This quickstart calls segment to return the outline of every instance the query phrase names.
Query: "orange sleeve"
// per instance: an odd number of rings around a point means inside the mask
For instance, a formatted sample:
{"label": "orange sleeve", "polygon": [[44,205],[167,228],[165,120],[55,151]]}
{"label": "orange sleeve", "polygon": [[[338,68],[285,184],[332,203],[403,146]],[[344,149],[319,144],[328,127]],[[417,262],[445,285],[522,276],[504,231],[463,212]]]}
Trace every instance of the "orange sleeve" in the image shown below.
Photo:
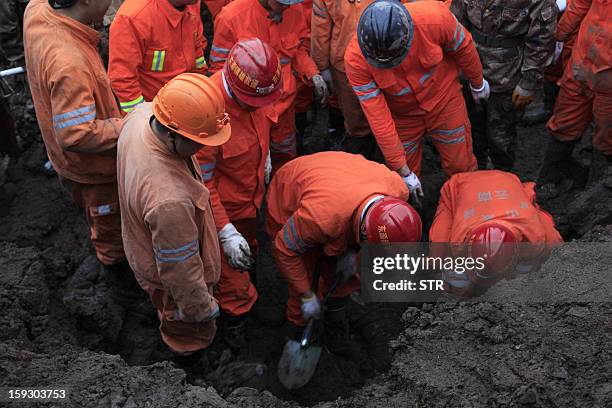
{"label": "orange sleeve", "polygon": [[94,85],[91,79],[79,75],[83,67],[66,64],[66,59],[60,59],[57,64],[47,67],[49,78],[48,82],[50,90],[51,107],[54,132],[59,146],[66,151],[82,153],[100,153],[112,151],[116,148],[119,135],[122,129],[123,121],[119,118],[98,119],[96,103],[94,96]]}
{"label": "orange sleeve", "polygon": [[211,299],[205,279],[204,267],[200,254],[199,232],[194,218],[195,210],[191,202],[165,201],[145,214],[145,220],[151,231],[152,245],[154,249],[157,268],[162,285],[169,290],[186,322],[197,322],[202,321],[211,314]]}
{"label": "orange sleeve", "polygon": [[128,16],[118,14],[110,27],[109,44],[109,66],[108,73],[112,87],[119,100],[122,111],[125,113],[132,111],[137,105],[144,102],[143,92],[140,86],[139,77],[139,68],[144,58],[145,41],[141,39],[137,29]]}
{"label": "orange sleeve", "polygon": [[228,14],[227,9],[222,9],[218,16],[216,18],[214,24],[214,37],[209,58],[210,70],[213,73],[222,69],[230,50],[234,46],[237,41],[231,26],[228,23]]}
{"label": "orange sleeve", "polygon": [[273,253],[280,271],[292,289],[301,294],[311,290],[311,285],[308,277],[308,273],[302,255],[310,248],[324,244],[327,240],[315,221],[308,218],[307,212],[302,209],[298,209],[287,221],[283,227],[277,234],[273,241]]}
{"label": "orange sleeve", "polygon": [[441,13],[439,15],[442,20],[440,38],[440,44],[444,50],[445,54],[452,56],[463,72],[464,75],[474,87],[480,87],[483,82],[483,78],[482,65],[472,38],[470,33],[443,4],[440,8]]}
{"label": "orange sleeve", "polygon": [[197,160],[200,167],[201,175],[207,188],[210,193],[210,200],[217,231],[221,230],[226,224],[230,223],[229,217],[222,203],[220,195],[217,188],[218,181],[214,176],[217,158],[220,152],[220,147],[204,146],[196,155]]}
{"label": "orange sleeve", "polygon": [[405,153],[394,123],[392,116],[384,96],[372,76],[364,65],[366,61],[360,61],[351,50],[356,43],[353,38],[351,45],[349,45],[345,54],[345,63],[346,73],[350,83],[357,96],[388,166],[392,170],[398,170],[403,167],[406,163]]}
{"label": "orange sleeve", "polygon": [[313,12],[311,27],[311,55],[318,68],[322,71],[330,67],[330,44],[333,24],[324,0],[314,0],[313,3],[312,14]]}
{"label": "orange sleeve", "polygon": [[453,208],[451,186],[450,186],[452,179],[449,179],[443,186],[440,193],[440,198],[435,217],[429,232],[429,238],[430,242],[450,242],[452,233],[453,213]]}
{"label": "orange sleeve", "polygon": [[309,54],[310,38],[310,27],[307,26],[306,21],[306,17],[302,16],[300,19],[299,36],[300,43],[293,59],[293,68],[299,75],[303,82],[308,83],[314,75],[319,74],[319,69]]}
{"label": "orange sleeve", "polygon": [[566,9],[558,23],[555,38],[561,42],[567,41],[572,34],[578,30],[580,25],[590,8],[592,1],[590,0],[573,0],[568,4]]}

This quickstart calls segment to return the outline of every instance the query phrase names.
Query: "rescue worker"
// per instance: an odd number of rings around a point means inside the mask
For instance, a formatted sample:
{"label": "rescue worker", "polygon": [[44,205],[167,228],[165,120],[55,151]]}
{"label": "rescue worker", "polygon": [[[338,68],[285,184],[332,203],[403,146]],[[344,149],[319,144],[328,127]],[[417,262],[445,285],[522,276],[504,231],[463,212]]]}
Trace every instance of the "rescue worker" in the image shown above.
{"label": "rescue worker", "polygon": [[111,26],[109,44],[109,76],[123,112],[128,113],[141,103],[152,100],[163,85],[176,76],[184,72],[207,73],[207,66],[204,56],[206,44],[203,34],[203,27],[200,15],[200,0],[126,0],[119,9]]}
{"label": "rescue worker", "polygon": [[367,7],[360,17],[357,32],[347,47],[345,55],[345,66],[348,79],[355,91],[389,168],[400,173],[412,193],[423,195],[419,177],[422,154],[423,136],[427,134],[441,156],[443,170],[449,175],[459,172],[476,170],[477,164],[473,155],[469,120],[457,77],[460,69],[468,80],[473,97],[478,101],[487,100],[489,93],[489,85],[482,75],[482,67],[470,34],[456,19],[443,2],[426,1],[404,4],[389,0],[378,0]]}
{"label": "rescue worker", "polygon": [[210,195],[202,180],[194,154],[205,145],[217,146],[227,142],[231,132],[228,117],[224,110],[224,99],[216,85],[202,74],[186,73],[178,76],[166,84],[151,103],[143,103],[127,116],[118,147],[117,165],[124,243],[128,260],[133,269],[139,284],[148,294],[157,311],[160,322],[159,329],[163,340],[175,354],[176,362],[191,374],[202,368],[200,362],[204,349],[210,345],[216,332],[215,320],[219,314],[219,307],[213,295],[213,286],[218,282],[220,271],[220,251],[210,201]]}
{"label": "rescue worker", "polygon": [[215,20],[215,32],[210,57],[211,70],[215,72],[222,68],[230,49],[239,41],[251,38],[258,38],[271,45],[280,57],[283,75],[283,95],[274,105],[279,120],[271,132],[271,156],[274,171],[278,170],[282,165],[296,156],[295,102],[296,96],[297,80],[313,84],[317,96],[323,100],[327,98],[327,87],[316,66],[306,50],[308,29],[302,7],[292,7],[303,0],[235,0],[223,8]]}
{"label": "rescue worker", "polygon": [[356,95],[348,81],[344,61],[344,56],[347,46],[357,29],[357,24],[362,11],[375,0],[352,1],[320,0],[314,0],[312,12],[312,46],[311,55],[322,75],[336,99],[340,110],[344,118],[345,139],[343,141],[342,150],[352,153],[361,154],[372,161],[376,159],[378,148],[367,121]]}
{"label": "rescue worker", "polygon": [[474,152],[480,169],[486,169],[489,157],[495,169],[510,171],[514,165],[517,140],[516,126],[526,107],[533,102],[535,93],[542,90],[544,70],[552,60],[554,52],[557,8],[554,0],[497,0],[481,3],[468,0],[454,0],[450,9],[461,24],[470,31],[483,66],[483,73],[491,88],[491,94],[486,104],[478,104],[466,93],[466,99],[472,130]]}
{"label": "rescue worker", "polygon": [[24,20],[24,40],[28,79],[38,122],[50,161],[57,172],[61,183],[76,203],[84,209],[98,260],[112,272],[120,274],[127,270],[121,237],[121,225],[117,189],[115,152],[122,125],[121,115],[97,49],[98,34],[90,25],[101,21],[111,0],[93,2],[85,0],[31,0],[26,10]]}
{"label": "rescue worker", "polygon": [[[298,339],[306,322],[321,315],[320,300],[340,273],[345,278],[329,298],[325,315],[325,345],[336,354],[349,355],[354,349],[348,341],[348,324],[346,306],[350,294],[360,288],[360,279],[357,269],[356,255],[361,243],[400,242],[415,242],[421,239],[421,221],[417,212],[407,203],[409,192],[401,177],[383,165],[366,160],[363,156],[340,152],[323,152],[296,158],[277,172],[270,185],[267,197],[266,231],[272,242],[272,251],[281,274],[288,283],[287,317],[290,325],[290,337]],[[319,287],[312,287],[311,281],[315,267],[320,268]]]}
{"label": "rescue worker", "polygon": [[595,129],[593,136],[593,153],[590,166],[589,183],[593,182],[599,178],[612,159],[612,47],[612,3],[603,1],[579,0],[572,0],[557,25],[556,40],[565,42],[579,26],[580,27],[570,60],[563,77],[559,82],[560,90],[554,108],[553,115],[546,125],[550,134],[548,146],[538,180],[538,184],[547,195],[563,177],[572,177],[576,171],[570,165],[576,161],[571,158],[574,147],[594,119]]}
{"label": "rescue worker", "polygon": [[256,289],[252,283],[248,271],[253,269],[257,248],[257,214],[262,204],[265,186],[269,181],[271,166],[269,154],[270,131],[275,115],[270,106],[281,96],[282,80],[280,59],[271,46],[258,39],[249,39],[238,42],[230,51],[222,71],[217,72],[210,78],[223,95],[226,109],[232,124],[233,137],[222,146],[206,146],[197,153],[203,179],[211,195],[211,201],[216,227],[223,251],[221,259],[221,277],[215,289],[215,295],[221,307],[224,338],[233,349],[240,349],[246,345],[246,317],[258,297]]}
{"label": "rescue worker", "polygon": [[[537,205],[535,195],[535,183],[531,182],[524,183],[514,174],[498,170],[482,170],[474,172],[454,174],[442,187],[438,208],[429,232],[430,243],[458,243],[467,245],[473,257],[484,257],[485,270],[475,273],[460,274],[450,270],[446,276],[447,290],[461,297],[468,297],[481,293],[504,277],[510,277],[515,272],[525,273],[531,271],[533,259],[548,246],[559,243],[563,241],[555,226],[552,217]],[[541,246],[520,247],[519,243],[545,244]]]}

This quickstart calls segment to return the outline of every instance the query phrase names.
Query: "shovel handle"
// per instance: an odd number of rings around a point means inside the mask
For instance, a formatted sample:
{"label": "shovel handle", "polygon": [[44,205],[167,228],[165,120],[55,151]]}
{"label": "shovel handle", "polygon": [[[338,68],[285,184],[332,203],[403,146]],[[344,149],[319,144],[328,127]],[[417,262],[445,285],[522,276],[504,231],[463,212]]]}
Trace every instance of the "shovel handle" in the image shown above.
{"label": "shovel handle", "polygon": [[310,342],[311,334],[314,328],[315,319],[310,319],[307,324],[303,332],[302,337],[300,341],[300,346],[303,347],[308,347]]}

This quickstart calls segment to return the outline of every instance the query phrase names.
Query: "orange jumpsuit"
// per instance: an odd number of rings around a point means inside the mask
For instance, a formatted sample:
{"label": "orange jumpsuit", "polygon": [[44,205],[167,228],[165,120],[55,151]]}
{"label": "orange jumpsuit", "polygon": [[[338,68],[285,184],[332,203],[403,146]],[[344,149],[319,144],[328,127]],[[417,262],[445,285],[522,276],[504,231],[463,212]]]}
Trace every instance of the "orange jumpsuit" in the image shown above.
{"label": "orange jumpsuit", "polygon": [[507,226],[518,233],[523,242],[542,243],[552,243],[563,242],[555,227],[553,219],[548,213],[538,207],[535,196],[535,182],[522,183],[517,176],[512,173],[496,170],[483,170],[474,172],[454,174],[443,186],[437,211],[429,233],[430,242],[440,242],[465,243],[471,236],[472,231],[483,223],[493,221]]}
{"label": "orange jumpsuit", "polygon": [[[298,158],[287,164],[276,174],[270,185],[267,197],[267,208],[266,229],[273,243],[272,250],[281,273],[288,283],[289,297],[287,308],[288,321],[300,326],[304,325],[300,309],[302,295],[311,289],[311,278],[315,265],[320,258],[333,257],[344,253],[350,246],[357,245],[359,231],[355,231],[354,215],[360,205],[373,196],[379,194],[407,200],[409,194],[406,186],[399,175],[380,164],[366,160],[363,156],[340,152],[322,152]],[[331,297],[345,297],[361,286],[359,276],[354,276],[338,287]],[[318,296],[324,296],[333,280],[330,269],[324,267],[321,273]]]}
{"label": "orange jumpsuit", "polygon": [[109,47],[109,76],[123,112],[129,112],[144,101],[152,101],[160,88],[171,79],[182,73],[191,72],[206,73],[207,67],[204,57],[204,50],[206,46],[200,14],[200,2],[186,6],[183,11],[176,10],[168,0],[126,0],[119,9],[110,28]]}
{"label": "orange jumpsuit", "polygon": [[319,70],[331,69],[334,82],[333,92],[338,101],[338,105],[345,119],[344,125],[346,130],[351,137],[365,137],[371,135],[371,131],[358,99],[349,83],[345,73],[344,56],[347,46],[357,29],[358,20],[362,12],[373,0],[353,1],[317,0],[313,2],[312,19],[312,49],[311,54]]}
{"label": "orange jumpsuit", "polygon": [[[217,232],[231,222],[249,243],[252,255],[256,256],[257,246],[257,212],[261,207],[265,190],[264,175],[264,168],[269,149],[270,128],[273,122],[269,117],[271,109],[263,108],[250,112],[243,109],[230,97],[224,87],[220,71],[211,76],[224,95],[226,111],[230,117],[232,125],[232,137],[223,145],[216,147],[206,146],[196,154],[200,167],[202,177],[211,195],[211,201]],[[249,311],[257,299],[257,292],[251,281],[248,273],[231,268],[221,252],[221,278],[215,289],[215,295],[225,313],[235,316],[241,315]]]}
{"label": "orange jumpsuit", "polygon": [[295,101],[297,89],[297,80],[309,82],[313,76],[319,72],[307,51],[307,42],[309,33],[302,7],[291,6],[283,12],[282,22],[276,24],[268,18],[268,13],[257,0],[235,0],[223,8],[215,20],[214,38],[210,56],[211,70],[216,71],[221,69],[232,46],[242,39],[257,38],[270,44],[279,55],[282,64],[283,80],[283,96],[273,105],[279,117],[278,123],[273,129],[271,135],[271,149],[274,171],[278,170],[282,164],[296,156],[295,118]]}
{"label": "orange jumpsuit", "polygon": [[[302,81],[297,81],[295,109],[296,113],[300,113],[307,112],[312,104],[313,100],[314,92],[312,84],[308,84]],[[311,52],[311,26],[312,14],[313,0],[305,0],[297,5],[302,7],[303,11],[302,11],[306,19],[306,24],[308,31],[307,38],[305,41],[306,47],[306,51],[309,55]]]}
{"label": "orange jumpsuit", "polygon": [[[149,295],[158,312],[162,340],[176,353],[194,352],[210,345],[216,332],[216,322],[205,320],[211,313],[213,298],[213,287],[219,279],[220,269],[220,251],[210,201],[210,195],[203,183],[195,157],[182,158],[170,152],[152,131],[149,122],[152,112],[151,103],[144,103],[127,116],[118,146],[117,167],[122,219],[123,235],[127,258],[139,284]],[[177,309],[182,314],[182,321],[177,314]]]}
{"label": "orange jumpsuit", "polygon": [[[577,26],[572,32],[568,34],[567,38],[563,41],[563,49],[561,55],[556,63],[551,65],[545,69],[545,80],[557,83],[556,82],[563,77],[564,70],[568,63],[570,59],[573,47],[575,43],[578,32],[579,27]],[[558,16],[558,21],[563,16],[564,12],[561,12]],[[572,0],[567,0],[567,5],[568,7]]]}
{"label": "orange jumpsuit", "polygon": [[350,41],[345,54],[345,65],[348,78],[355,91],[389,167],[393,170],[398,170],[406,164],[418,174],[422,155],[422,135],[427,134],[440,153],[444,171],[449,175],[457,172],[474,170],[477,166],[472,150],[471,130],[458,76],[460,68],[468,80],[477,87],[483,82],[482,67],[470,34],[456,19],[443,2],[422,1],[404,4],[413,19],[414,35],[408,54],[399,66],[391,69],[378,69],[368,64],[360,50],[356,36]]}
{"label": "orange jumpsuit", "polygon": [[28,79],[39,125],[49,158],[64,185],[70,192],[76,202],[85,209],[93,244],[99,261],[108,266],[125,260],[121,238],[121,222],[118,206],[115,151],[122,124],[121,116],[102,62],[97,51],[98,33],[93,29],[54,11],[46,0],[34,0],[29,3],[24,16],[24,40]]}
{"label": "orange jumpsuit", "polygon": [[553,115],[547,124],[548,129],[554,137],[561,141],[578,140],[586,130],[594,118],[595,122],[595,132],[593,136],[593,147],[607,156],[612,156],[612,3],[608,0],[572,0],[558,24],[556,36],[558,41],[566,41],[580,25],[577,39],[567,68],[560,82],[560,92],[554,108]]}

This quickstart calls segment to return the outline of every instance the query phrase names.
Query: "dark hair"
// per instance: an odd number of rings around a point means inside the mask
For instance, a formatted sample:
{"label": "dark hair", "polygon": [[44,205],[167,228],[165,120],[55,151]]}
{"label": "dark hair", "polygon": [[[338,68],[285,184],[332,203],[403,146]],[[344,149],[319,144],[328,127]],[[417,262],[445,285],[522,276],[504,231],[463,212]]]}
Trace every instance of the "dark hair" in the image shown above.
{"label": "dark hair", "polygon": [[49,0],[49,3],[52,8],[57,9],[69,8],[70,7],[77,3],[78,0]]}

